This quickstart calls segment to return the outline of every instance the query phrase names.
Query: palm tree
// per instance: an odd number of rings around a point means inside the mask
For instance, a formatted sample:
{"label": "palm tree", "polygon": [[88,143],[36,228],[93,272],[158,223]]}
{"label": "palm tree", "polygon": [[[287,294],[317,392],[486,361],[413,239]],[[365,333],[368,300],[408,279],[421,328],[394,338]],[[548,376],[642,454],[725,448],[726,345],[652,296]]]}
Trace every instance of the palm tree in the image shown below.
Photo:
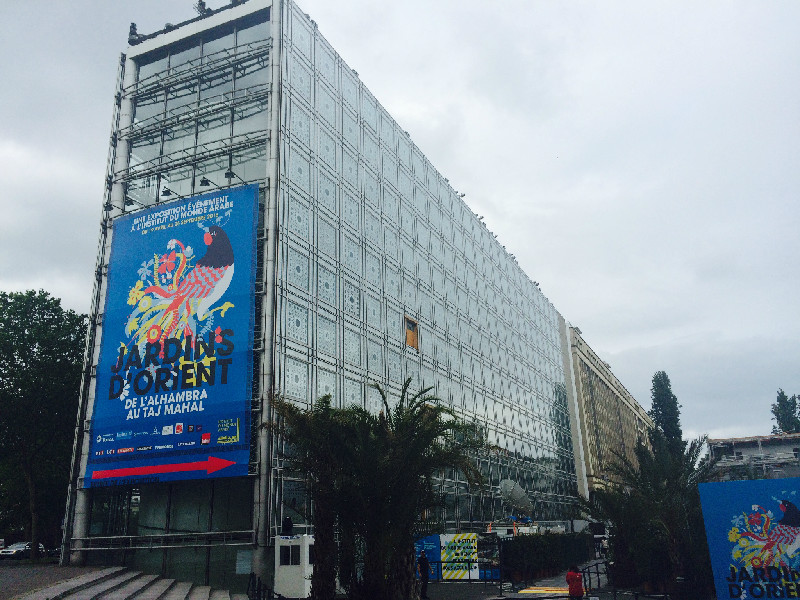
{"label": "palm tree", "polygon": [[434,505],[438,499],[434,487],[437,473],[445,469],[454,469],[461,473],[470,484],[479,483],[482,479],[475,460],[475,453],[486,446],[482,431],[473,424],[462,421],[434,395],[430,394],[432,388],[426,388],[414,394],[409,393],[411,379],[404,383],[398,403],[391,409],[385,392],[378,387],[385,411],[378,418],[379,434],[386,448],[383,474],[385,483],[387,518],[390,526],[386,531],[384,548],[389,547],[386,598],[406,599],[412,597],[414,581],[415,561],[413,546],[415,526],[424,510]]}
{"label": "palm tree", "polygon": [[[380,598],[403,600],[414,597],[415,558],[413,548],[415,526],[423,511],[436,503],[435,477],[443,469],[457,469],[470,484],[481,481],[473,453],[486,445],[479,427],[461,421],[426,388],[414,394],[409,392],[411,380],[404,382],[397,404],[392,408],[385,392],[378,386],[384,409],[376,416],[361,407],[331,408],[329,397],[320,398],[310,412],[281,400],[274,403],[281,419],[275,428],[291,446],[291,457],[296,467],[307,472],[311,483],[315,533],[316,561],[312,583],[312,597],[318,600],[333,598],[337,563],[341,582],[352,599]],[[356,575],[355,554],[358,550],[363,556],[363,567],[360,576]],[[341,539],[338,556],[334,542],[334,531],[337,526]]]}
{"label": "palm tree", "polygon": [[317,600],[332,600],[335,596],[336,564],[336,545],[335,540],[336,504],[342,479],[339,473],[340,457],[345,435],[342,417],[330,404],[330,395],[325,395],[317,400],[312,410],[308,411],[295,404],[276,397],[273,404],[278,417],[272,427],[273,432],[278,433],[289,447],[284,455],[296,470],[306,474],[310,483],[311,497],[314,507],[313,516],[315,540],[315,563],[312,578],[312,599]]}
{"label": "palm tree", "polygon": [[635,448],[637,463],[620,454],[611,468],[612,482],[609,488],[596,491],[588,510],[597,518],[613,525],[612,547],[618,580],[622,585],[644,582],[663,590],[677,577],[682,577],[691,582],[696,590],[705,589],[711,582],[711,572],[707,557],[706,544],[697,483],[710,480],[713,463],[700,458],[705,444],[705,436],[692,441],[679,453],[667,441],[659,430],[652,430],[650,437],[652,452],[640,442]]}

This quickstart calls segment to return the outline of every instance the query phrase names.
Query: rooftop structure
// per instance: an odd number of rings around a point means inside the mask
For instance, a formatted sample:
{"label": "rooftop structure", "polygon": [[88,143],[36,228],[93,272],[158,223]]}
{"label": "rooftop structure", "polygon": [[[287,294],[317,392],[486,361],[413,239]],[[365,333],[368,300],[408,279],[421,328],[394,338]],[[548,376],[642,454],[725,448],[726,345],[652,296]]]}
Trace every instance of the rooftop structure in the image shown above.
{"label": "rooftop structure", "polygon": [[707,440],[710,454],[717,462],[715,468],[721,480],[748,478],[783,478],[800,476],[800,434],[774,434],[765,436],[750,436],[738,438],[716,438]]}

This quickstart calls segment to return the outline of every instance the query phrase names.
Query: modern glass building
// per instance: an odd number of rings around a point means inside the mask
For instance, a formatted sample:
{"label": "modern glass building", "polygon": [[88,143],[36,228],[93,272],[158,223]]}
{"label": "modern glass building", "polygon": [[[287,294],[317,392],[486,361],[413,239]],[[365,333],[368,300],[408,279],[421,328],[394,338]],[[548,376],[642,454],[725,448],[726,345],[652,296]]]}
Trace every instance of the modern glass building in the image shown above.
{"label": "modern glass building", "polygon": [[[558,312],[320,33],[313,21],[291,0],[251,0],[232,4],[151,35],[138,35],[132,25],[130,45],[120,62],[94,300],[64,540],[73,561],[118,562],[219,587],[241,588],[251,570],[267,575],[272,561],[271,540],[286,515],[298,523],[308,522],[310,511],[304,481],[284,476],[277,443],[260,424],[270,420],[270,399],[276,394],[308,407],[320,395],[331,394],[338,407],[356,403],[378,411],[377,383],[394,395],[409,376],[414,387],[435,386],[436,394],[463,418],[480,424],[499,451],[478,458],[488,486],[472,493],[456,473],[446,473],[439,483],[448,503],[430,519],[446,531],[479,531],[506,514],[498,487],[503,478],[519,482],[533,502],[538,521],[566,520],[578,494]],[[104,438],[99,415],[108,399],[96,383],[102,371],[101,347],[114,341],[110,304],[118,294],[110,281],[128,224],[168,220],[171,208],[233,197],[243,183],[257,185],[252,225],[255,244],[249,266],[237,262],[236,277],[250,269],[252,325],[247,396],[239,399],[247,414],[236,421],[238,447],[249,446],[248,464],[230,477],[225,471],[175,479],[161,477],[146,460],[150,475],[96,481],[109,459],[100,445]],[[167,251],[142,262],[141,279],[171,273],[176,260],[192,263],[193,254],[172,244],[172,264]],[[123,295],[133,307],[149,289],[130,287]],[[234,439],[230,435],[201,439],[207,449]],[[152,451],[150,442],[130,446],[131,455]],[[170,436],[185,432],[183,422],[169,425]],[[163,439],[165,428],[140,432]],[[226,335],[218,326],[217,343]]]}

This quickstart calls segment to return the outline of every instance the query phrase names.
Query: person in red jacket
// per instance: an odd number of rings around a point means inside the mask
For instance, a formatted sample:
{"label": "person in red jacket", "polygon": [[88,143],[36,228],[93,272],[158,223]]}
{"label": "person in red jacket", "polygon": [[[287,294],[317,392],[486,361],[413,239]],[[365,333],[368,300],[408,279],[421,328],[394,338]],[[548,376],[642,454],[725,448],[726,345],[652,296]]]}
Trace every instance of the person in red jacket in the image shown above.
{"label": "person in red jacket", "polygon": [[566,581],[568,585],[568,591],[570,600],[579,600],[584,597],[584,593],[582,585],[582,575],[576,565],[571,565],[566,575]]}

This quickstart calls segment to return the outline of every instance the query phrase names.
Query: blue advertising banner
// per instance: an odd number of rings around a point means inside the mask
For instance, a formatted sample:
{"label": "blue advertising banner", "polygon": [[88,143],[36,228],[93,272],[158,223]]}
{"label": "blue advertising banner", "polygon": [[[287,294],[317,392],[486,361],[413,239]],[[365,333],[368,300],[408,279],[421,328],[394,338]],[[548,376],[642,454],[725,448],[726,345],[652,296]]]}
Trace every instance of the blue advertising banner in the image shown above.
{"label": "blue advertising banner", "polygon": [[[419,558],[420,553],[424,551],[429,562],[429,580],[433,581],[441,579],[441,544],[439,535],[431,535],[415,541],[415,557]],[[419,574],[415,570],[416,578],[419,579]]]}
{"label": "blue advertising banner", "polygon": [[800,598],[800,494],[800,478],[720,482],[700,484],[699,489],[716,590],[718,599],[748,598]]}
{"label": "blue advertising banner", "polygon": [[84,487],[247,475],[249,453],[258,186],[242,186],[160,205],[114,220],[100,355],[97,368],[91,447],[83,482]]}

